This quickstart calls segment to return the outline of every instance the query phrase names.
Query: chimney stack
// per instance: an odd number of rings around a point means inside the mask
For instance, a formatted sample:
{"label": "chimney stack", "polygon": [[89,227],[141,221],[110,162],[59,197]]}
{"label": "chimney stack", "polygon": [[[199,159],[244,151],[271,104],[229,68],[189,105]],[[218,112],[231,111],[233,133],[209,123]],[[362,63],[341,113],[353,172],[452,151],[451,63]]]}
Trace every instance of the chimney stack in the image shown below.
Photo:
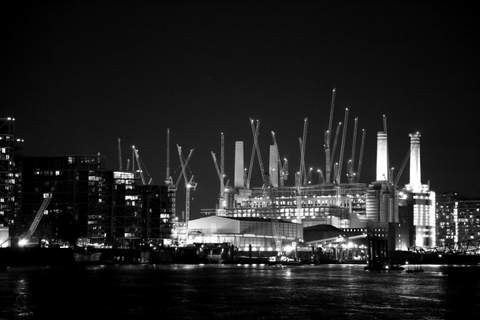
{"label": "chimney stack", "polygon": [[243,188],[245,187],[244,176],[244,145],[243,141],[236,141],[235,144],[235,161],[234,165],[235,169],[234,174],[234,187],[237,188]]}
{"label": "chimney stack", "polygon": [[387,134],[380,130],[377,134],[377,151],[376,174],[376,181],[388,181],[388,149]]}
{"label": "chimney stack", "polygon": [[278,187],[279,170],[278,165],[278,153],[277,146],[275,145],[270,145],[269,154],[269,172],[270,182],[273,187]]}
{"label": "chimney stack", "polygon": [[421,134],[418,132],[409,134],[410,138],[410,176],[409,185],[413,192],[421,192],[422,188],[421,179],[421,173],[420,150],[420,140]]}

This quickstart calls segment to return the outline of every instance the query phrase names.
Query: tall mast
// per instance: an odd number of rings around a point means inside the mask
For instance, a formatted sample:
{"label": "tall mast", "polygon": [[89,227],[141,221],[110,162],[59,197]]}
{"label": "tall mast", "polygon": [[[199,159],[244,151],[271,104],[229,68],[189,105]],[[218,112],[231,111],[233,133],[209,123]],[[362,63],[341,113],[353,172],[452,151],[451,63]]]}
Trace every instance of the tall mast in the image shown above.
{"label": "tall mast", "polygon": [[118,157],[119,167],[119,171],[122,171],[122,158],[121,143],[121,139],[119,138],[117,139],[118,149]]}
{"label": "tall mast", "polygon": [[349,109],[345,107],[344,125],[343,129],[341,146],[339,162],[339,166],[337,178],[337,182],[339,183],[341,182],[341,178],[343,163],[344,152],[345,146],[345,142],[347,131],[348,121],[348,117]]}
{"label": "tall mast", "polygon": [[166,133],[166,173],[165,180],[168,181],[169,181],[170,177],[170,130],[171,129],[167,128]]}

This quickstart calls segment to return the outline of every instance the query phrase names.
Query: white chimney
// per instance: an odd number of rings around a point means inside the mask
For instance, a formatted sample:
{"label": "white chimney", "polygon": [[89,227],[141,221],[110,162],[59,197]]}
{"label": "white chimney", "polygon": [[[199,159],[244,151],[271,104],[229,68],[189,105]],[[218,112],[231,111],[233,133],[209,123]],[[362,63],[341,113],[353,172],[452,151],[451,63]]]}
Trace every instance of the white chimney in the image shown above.
{"label": "white chimney", "polygon": [[410,178],[409,183],[410,187],[413,192],[421,192],[422,188],[421,179],[421,172],[420,149],[420,140],[421,134],[418,132],[409,134],[410,138]]}
{"label": "white chimney", "polygon": [[244,176],[244,145],[243,141],[236,141],[235,144],[235,161],[234,165],[235,169],[234,174],[234,187],[237,188],[243,188],[245,187]]}
{"label": "white chimney", "polygon": [[388,181],[388,147],[387,134],[382,131],[377,132],[377,151],[376,174],[376,181]]}

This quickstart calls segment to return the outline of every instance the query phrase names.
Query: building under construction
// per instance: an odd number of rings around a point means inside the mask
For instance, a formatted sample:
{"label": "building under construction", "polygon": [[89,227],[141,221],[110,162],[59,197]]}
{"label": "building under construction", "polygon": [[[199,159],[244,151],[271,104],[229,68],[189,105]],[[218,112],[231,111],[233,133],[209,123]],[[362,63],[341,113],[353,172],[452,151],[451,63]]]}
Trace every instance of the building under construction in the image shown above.
{"label": "building under construction", "polygon": [[[312,184],[312,168],[306,169],[305,161],[308,126],[308,118],[304,119],[303,134],[298,138],[300,162],[293,178],[288,179],[290,173],[288,159],[281,157],[275,133],[271,131],[272,141],[268,148],[268,168],[264,167],[261,148],[259,144],[260,120],[249,119],[253,142],[248,167],[245,166],[244,141],[235,141],[234,185],[230,186],[225,181],[224,154],[225,150],[223,132],[221,136],[220,164],[214,152],[212,156],[219,180],[219,199],[216,209],[202,209],[203,214],[237,218],[254,218],[279,219],[300,223],[305,227],[322,224],[328,224],[342,229],[375,230],[383,229],[389,238],[390,249],[407,249],[415,246],[425,248],[435,246],[435,193],[429,190],[429,185],[421,184],[420,165],[420,132],[410,134],[410,149],[397,172],[389,165],[387,118],[383,115],[383,130],[377,133],[376,181],[370,183],[360,182],[366,135],[366,129],[358,129],[358,118],[354,117],[352,133],[348,133],[349,109],[345,109],[342,122],[338,122],[333,132],[336,89],[332,89],[329,123],[324,136],[324,166],[314,172],[319,178]],[[262,176],[262,186],[251,186],[253,167],[257,163]],[[404,188],[398,185],[401,176],[410,159],[410,182]],[[346,151],[347,139],[351,136],[351,150]],[[361,132],[359,144],[357,144],[357,132]],[[288,180],[295,182],[289,185]]]}

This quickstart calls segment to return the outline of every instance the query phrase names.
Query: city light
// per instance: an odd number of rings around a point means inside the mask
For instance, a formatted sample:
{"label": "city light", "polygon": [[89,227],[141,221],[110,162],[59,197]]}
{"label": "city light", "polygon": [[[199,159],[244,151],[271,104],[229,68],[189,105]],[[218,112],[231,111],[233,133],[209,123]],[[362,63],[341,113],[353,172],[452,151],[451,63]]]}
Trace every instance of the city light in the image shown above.
{"label": "city light", "polygon": [[29,241],[28,240],[28,239],[23,238],[18,241],[18,245],[19,247],[23,247],[27,245]]}

